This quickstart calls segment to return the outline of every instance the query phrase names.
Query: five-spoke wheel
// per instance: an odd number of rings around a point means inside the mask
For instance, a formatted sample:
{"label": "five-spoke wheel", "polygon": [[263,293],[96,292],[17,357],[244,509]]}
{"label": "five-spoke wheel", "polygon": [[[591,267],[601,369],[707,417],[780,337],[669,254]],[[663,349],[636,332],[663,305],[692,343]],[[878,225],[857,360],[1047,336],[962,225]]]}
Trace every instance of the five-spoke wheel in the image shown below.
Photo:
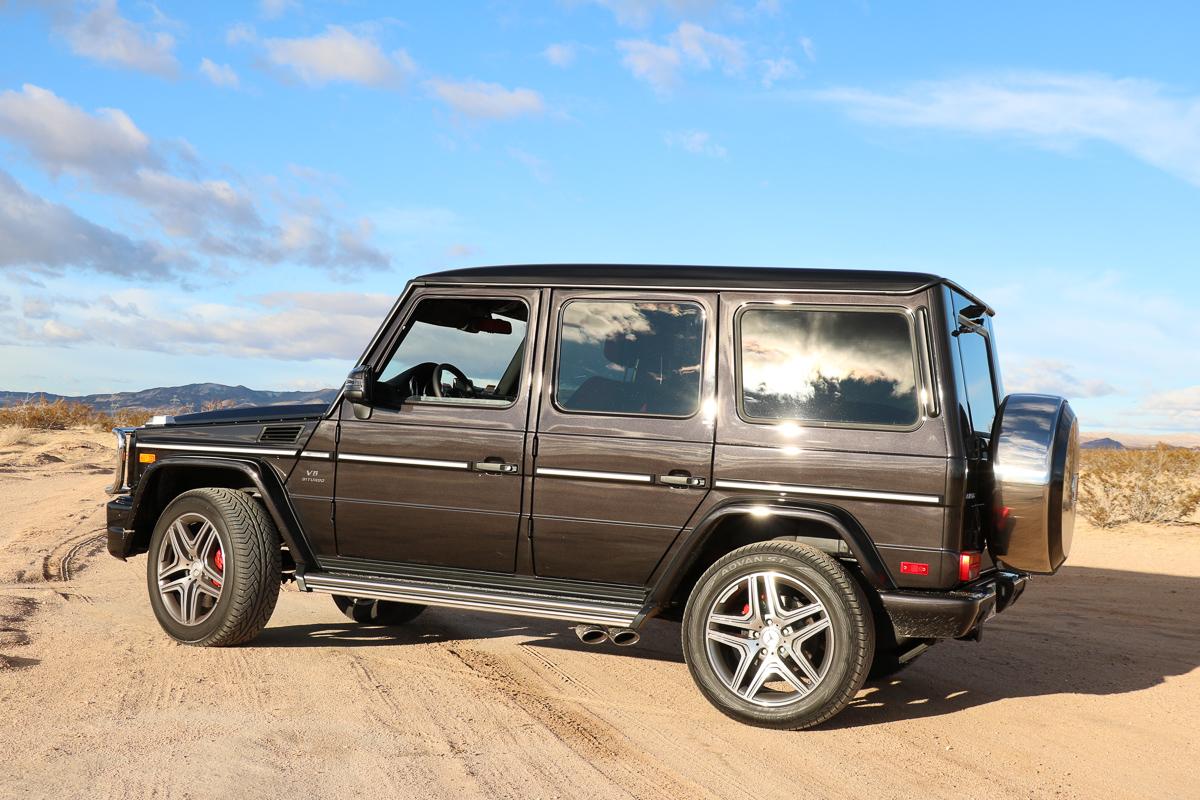
{"label": "five-spoke wheel", "polygon": [[726,714],[744,722],[769,727],[796,729],[818,724],[842,710],[865,681],[874,647],[874,630],[870,609],[860,586],[834,558],[815,548],[788,541],[768,541],[739,548],[720,559],[700,578],[689,599],[683,622],[683,650],[691,674],[704,695]]}
{"label": "five-spoke wheel", "polygon": [[207,488],[188,491],[175,498],[163,511],[150,539],[147,577],[151,605],[160,624],[169,635],[183,643],[207,646],[222,646],[242,643],[259,634],[274,609],[281,583],[281,547],[279,535],[271,519],[259,501],[243,491],[226,488]]}

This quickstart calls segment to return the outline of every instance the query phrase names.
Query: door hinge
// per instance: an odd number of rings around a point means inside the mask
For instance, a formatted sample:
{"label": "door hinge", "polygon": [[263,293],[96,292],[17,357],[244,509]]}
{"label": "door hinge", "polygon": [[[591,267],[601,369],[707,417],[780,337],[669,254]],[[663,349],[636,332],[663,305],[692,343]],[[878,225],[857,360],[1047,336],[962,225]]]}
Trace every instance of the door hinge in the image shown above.
{"label": "door hinge", "polygon": [[536,435],[533,437],[532,448],[532,454],[535,458],[538,454],[538,447],[539,439]]}

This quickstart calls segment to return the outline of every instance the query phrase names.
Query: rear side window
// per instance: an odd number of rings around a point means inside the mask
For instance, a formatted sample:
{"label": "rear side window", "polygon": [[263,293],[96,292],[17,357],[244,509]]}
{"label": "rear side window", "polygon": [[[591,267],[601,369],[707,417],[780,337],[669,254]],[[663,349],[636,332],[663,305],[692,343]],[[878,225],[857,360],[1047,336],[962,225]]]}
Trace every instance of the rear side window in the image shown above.
{"label": "rear side window", "polygon": [[742,412],[749,419],[803,421],[817,424],[912,427],[919,419],[915,356],[910,322],[905,314],[888,311],[810,309],[786,307],[771,308],[748,308],[739,317],[740,380]]}
{"label": "rear side window", "polygon": [[699,405],[704,318],[701,307],[695,303],[677,302],[609,300],[578,300],[567,303],[562,310],[555,396],[557,406],[568,412],[686,417],[696,413]]}

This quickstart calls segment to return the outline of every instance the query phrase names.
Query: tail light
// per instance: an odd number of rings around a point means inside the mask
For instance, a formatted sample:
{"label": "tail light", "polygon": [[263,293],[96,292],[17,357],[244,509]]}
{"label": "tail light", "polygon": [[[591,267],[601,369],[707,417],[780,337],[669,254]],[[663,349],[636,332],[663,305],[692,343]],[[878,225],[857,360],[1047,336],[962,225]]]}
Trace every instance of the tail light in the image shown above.
{"label": "tail light", "polygon": [[959,567],[959,581],[966,582],[974,580],[979,577],[981,565],[981,552],[964,552],[960,554]]}

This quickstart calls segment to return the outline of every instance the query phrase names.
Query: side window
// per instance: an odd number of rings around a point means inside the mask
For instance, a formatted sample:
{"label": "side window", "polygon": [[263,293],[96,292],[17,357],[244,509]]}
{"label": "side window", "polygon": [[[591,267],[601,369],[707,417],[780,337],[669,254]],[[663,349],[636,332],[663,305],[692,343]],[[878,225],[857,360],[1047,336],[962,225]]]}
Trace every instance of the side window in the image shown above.
{"label": "side window", "polygon": [[917,371],[911,326],[905,314],[888,311],[840,310],[751,307],[739,315],[740,383],[742,411],[746,418],[764,420],[791,420],[833,425],[912,426],[920,419],[916,379]]}
{"label": "side window", "polygon": [[375,404],[396,409],[405,402],[425,402],[507,406],[517,399],[527,329],[528,309],[523,301],[516,299],[427,297],[419,301],[406,324],[400,343],[379,374],[375,388]]}
{"label": "side window", "polygon": [[[984,315],[978,324],[967,324],[957,318],[951,326],[957,343],[962,380],[965,387],[972,427],[975,432],[990,437],[999,399],[991,355],[991,319]],[[955,315],[968,305],[965,299],[954,293]]]}
{"label": "side window", "polygon": [[556,404],[565,411],[610,414],[640,414],[687,418],[699,408],[704,321],[701,306],[688,302],[605,300],[577,300],[568,302],[562,310],[555,392]]}

